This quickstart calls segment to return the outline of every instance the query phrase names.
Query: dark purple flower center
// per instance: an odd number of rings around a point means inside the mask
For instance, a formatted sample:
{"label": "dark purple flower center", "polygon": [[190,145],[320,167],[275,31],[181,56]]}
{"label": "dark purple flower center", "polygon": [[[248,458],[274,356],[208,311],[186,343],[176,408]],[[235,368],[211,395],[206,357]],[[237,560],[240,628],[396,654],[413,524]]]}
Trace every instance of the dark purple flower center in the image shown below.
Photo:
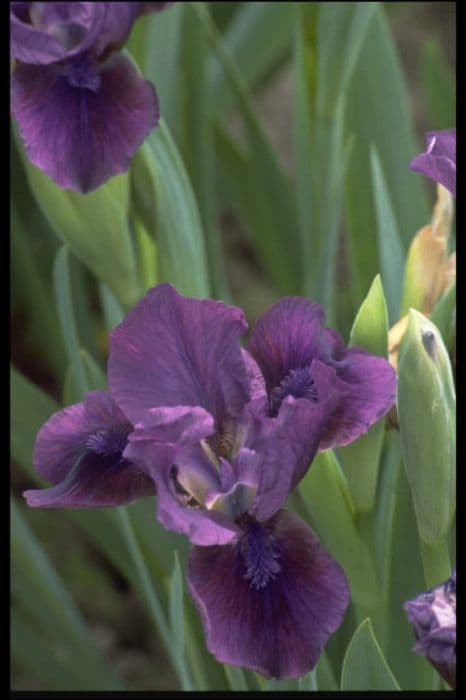
{"label": "dark purple flower center", "polygon": [[279,561],[279,551],[274,536],[262,525],[249,516],[244,516],[237,521],[243,528],[243,534],[240,541],[240,554],[242,558],[242,563],[245,569],[244,578],[249,581],[251,588],[257,589],[261,589],[267,586],[270,581],[274,579],[281,569]]}
{"label": "dark purple flower center", "polygon": [[101,83],[101,78],[98,69],[98,64],[89,54],[83,54],[70,61],[67,61],[64,65],[64,73],[70,85],[77,88],[90,90],[97,93]]}
{"label": "dark purple flower center", "polygon": [[128,435],[133,428],[129,424],[123,424],[119,426],[102,429],[97,431],[89,436],[86,442],[86,449],[89,451],[99,455],[107,456],[119,454],[121,455],[127,445],[128,439]]}
{"label": "dark purple flower center", "polygon": [[314,402],[318,401],[318,394],[310,372],[310,366],[290,370],[282,380],[280,384],[271,391],[269,398],[269,412],[271,416],[276,416],[283,400],[290,395],[296,398],[305,398]]}

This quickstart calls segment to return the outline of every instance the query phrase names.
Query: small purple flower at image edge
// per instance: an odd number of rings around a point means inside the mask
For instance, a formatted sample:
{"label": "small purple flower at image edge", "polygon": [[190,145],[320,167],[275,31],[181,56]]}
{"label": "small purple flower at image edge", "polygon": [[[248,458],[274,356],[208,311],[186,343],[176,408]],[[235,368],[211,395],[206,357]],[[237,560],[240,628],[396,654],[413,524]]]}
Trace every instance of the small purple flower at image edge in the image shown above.
{"label": "small purple flower at image edge", "polygon": [[451,193],[453,197],[456,197],[456,128],[440,131],[434,131],[426,133],[426,140],[427,150],[414,158],[410,164],[410,168],[441,184]]}

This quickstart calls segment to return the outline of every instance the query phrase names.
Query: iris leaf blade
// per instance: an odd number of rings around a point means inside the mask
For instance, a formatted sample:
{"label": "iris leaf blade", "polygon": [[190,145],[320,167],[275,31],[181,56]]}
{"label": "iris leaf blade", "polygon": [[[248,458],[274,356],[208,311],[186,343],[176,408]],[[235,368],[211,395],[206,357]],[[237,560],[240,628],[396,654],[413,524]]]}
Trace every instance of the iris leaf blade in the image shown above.
{"label": "iris leaf blade", "polygon": [[371,167],[378,247],[379,262],[386,298],[390,326],[398,320],[403,282],[404,260],[405,255],[398,225],[392,205],[380,159],[376,147],[372,144],[371,153]]}
{"label": "iris leaf blade", "polygon": [[[230,294],[228,287],[221,233],[218,223],[213,124],[214,105],[218,105],[218,96],[209,85],[207,73],[208,46],[205,40],[203,29],[189,5],[185,5],[183,16],[183,30],[182,53],[184,70],[178,85],[181,103],[186,107],[180,110],[179,123],[179,143],[184,162],[188,171],[199,206],[205,237],[207,259],[213,296],[228,301]],[[206,5],[199,3],[201,12],[206,12]]]}
{"label": "iris leaf blade", "polygon": [[[11,504],[12,524],[12,548],[14,552],[12,585],[14,594],[18,596],[22,606],[26,606],[30,615],[39,623],[57,634],[60,641],[68,651],[70,663],[78,663],[81,671],[81,688],[117,690],[121,688],[121,684],[110,669],[106,665],[80,614],[37,540],[21,515],[18,507],[13,500]],[[28,596],[27,591],[34,587],[34,594]]]}
{"label": "iris leaf blade", "polygon": [[178,151],[163,120],[161,120],[158,128],[153,131],[136,156],[141,169],[138,175],[138,184],[146,190],[151,209],[149,213],[150,219],[148,229],[155,238],[157,248],[158,282],[169,281],[183,294],[204,297],[209,294],[209,287],[203,230],[197,203],[186,171]]}
{"label": "iris leaf blade", "polygon": [[73,305],[69,260],[69,250],[67,246],[63,246],[57,254],[54,266],[54,286],[56,303],[66,350],[70,364],[72,383],[72,396],[75,401],[83,398],[84,394],[90,390],[90,386],[79,351],[80,342],[76,325],[75,311]]}
{"label": "iris leaf blade", "polygon": [[93,273],[100,280],[107,283],[122,304],[129,306],[135,302],[140,293],[138,277],[132,239],[127,220],[129,201],[129,174],[125,173],[113,177],[94,191],[83,194],[70,190],[61,189],[40,170],[29,162],[17,136],[17,144],[22,156],[30,187],[39,206],[54,232]]}
{"label": "iris leaf blade", "polygon": [[342,669],[341,690],[347,690],[370,691],[385,690],[401,690],[385,659],[372,629],[370,619],[368,618],[360,624],[348,646]]}
{"label": "iris leaf blade", "polygon": [[[367,433],[362,435],[354,442],[340,449],[339,453],[344,471],[348,479],[350,489],[357,509],[361,512],[366,512],[371,510],[375,505],[379,466],[384,436],[384,419],[372,426]],[[349,345],[361,347],[375,355],[387,357],[388,353],[388,323],[386,303],[380,276],[377,274],[366,297],[357,314],[351,331]]]}
{"label": "iris leaf blade", "polygon": [[409,170],[408,163],[420,149],[413,136],[413,122],[409,110],[408,95],[398,56],[392,39],[382,3],[372,3],[376,8],[348,87],[351,98],[347,104],[345,119],[345,135],[354,137],[354,144],[345,178],[345,207],[350,246],[351,289],[354,311],[358,308],[371,281],[379,269],[376,239],[374,235],[376,228],[376,215],[375,204],[368,199],[366,184],[371,181],[371,159],[369,147],[371,143],[376,145],[387,186],[387,190],[405,247],[416,231],[429,219],[429,214],[424,181]]}
{"label": "iris leaf blade", "polygon": [[[243,190],[246,186],[250,191],[249,197],[241,196],[242,204],[252,198],[255,207],[242,208],[238,213],[248,228],[250,240],[270,277],[286,293],[292,293],[300,288],[297,274],[299,259],[298,243],[296,239],[296,217],[293,194],[290,181],[281,164],[277,153],[256,114],[249,89],[229,50],[204,7],[201,3],[189,3],[204,32],[205,36],[222,66],[225,76],[234,92],[246,129],[248,144],[248,168],[242,170],[239,182]],[[244,161],[236,159],[236,167],[241,166]],[[221,156],[216,159],[221,168],[223,163]],[[288,233],[287,237],[283,235],[284,230]],[[229,177],[230,184],[234,177]]]}
{"label": "iris leaf blade", "polygon": [[[292,5],[288,2],[277,2],[273,3],[259,2],[249,3],[241,3],[231,20],[223,36],[227,46],[251,90],[258,88],[281,64],[289,52],[292,20]],[[224,113],[234,102],[234,95],[224,76],[214,52],[209,57],[208,75],[211,91],[216,97],[215,102],[218,110]]]}
{"label": "iris leaf blade", "polygon": [[342,566],[349,580],[352,598],[357,604],[367,608],[375,607],[380,599],[380,588],[376,572],[366,545],[357,532],[355,524],[355,509],[346,479],[332,449],[318,453],[300,485],[300,491],[308,508],[310,521],[328,550]]}

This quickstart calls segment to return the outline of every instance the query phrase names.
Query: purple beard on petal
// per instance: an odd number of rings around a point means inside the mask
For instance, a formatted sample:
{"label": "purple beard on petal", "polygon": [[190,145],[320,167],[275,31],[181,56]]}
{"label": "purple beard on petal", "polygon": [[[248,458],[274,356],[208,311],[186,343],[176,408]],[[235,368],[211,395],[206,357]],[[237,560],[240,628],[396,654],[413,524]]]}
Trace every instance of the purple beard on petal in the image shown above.
{"label": "purple beard on petal", "polygon": [[223,546],[196,546],[192,548],[188,569],[188,586],[201,615],[206,633],[208,648],[220,662],[249,668],[268,677],[299,677],[314,667],[323,648],[331,634],[340,626],[349,601],[349,589],[344,573],[320,545],[312,530],[296,515],[280,510],[268,521],[260,523],[252,519],[243,519],[243,529],[234,542]]}
{"label": "purple beard on petal", "polygon": [[136,499],[154,494],[155,490],[153,480],[131,460],[123,456],[133,426],[106,391],[93,391],[87,393],[82,402],[63,408],[51,416],[38,432],[34,446],[33,457],[34,466],[39,474],[53,485],[49,488],[28,490],[23,493],[27,503],[33,507],[58,508],[105,507],[124,504]]}
{"label": "purple beard on petal", "polygon": [[92,434],[87,438],[86,445],[87,450],[100,455],[113,455],[122,454],[128,442],[128,436],[132,429],[131,424],[127,423],[119,426],[106,429],[99,430]]}
{"label": "purple beard on petal", "polygon": [[282,380],[280,384],[271,391],[269,399],[269,413],[272,417],[277,415],[281,405],[286,396],[291,396],[295,398],[305,398],[315,403],[319,401],[318,393],[311,375],[309,366],[290,370],[286,376]]}
{"label": "purple beard on petal", "polygon": [[99,74],[99,68],[97,62],[89,54],[83,54],[68,62],[64,66],[64,74],[67,78],[70,85],[75,88],[91,90],[93,92],[97,92],[101,83],[101,77]]}
{"label": "purple beard on petal", "polygon": [[[391,408],[396,396],[396,376],[394,370],[385,358],[373,355],[361,348],[353,347],[347,348],[338,332],[324,326],[325,318],[323,308],[303,297],[286,297],[275,304],[259,319],[248,340],[247,349],[261,370],[265,383],[266,411],[270,417],[278,416],[287,397],[306,400],[323,414],[323,426],[318,450],[347,445],[365,432]],[[311,419],[317,418],[314,410]]]}
{"label": "purple beard on petal", "polygon": [[242,560],[242,564],[245,568],[244,578],[250,581],[251,588],[258,589],[266,587],[269,582],[274,579],[281,569],[280,562],[280,551],[273,534],[262,524],[245,514],[237,521],[243,531],[239,544],[238,553]]}

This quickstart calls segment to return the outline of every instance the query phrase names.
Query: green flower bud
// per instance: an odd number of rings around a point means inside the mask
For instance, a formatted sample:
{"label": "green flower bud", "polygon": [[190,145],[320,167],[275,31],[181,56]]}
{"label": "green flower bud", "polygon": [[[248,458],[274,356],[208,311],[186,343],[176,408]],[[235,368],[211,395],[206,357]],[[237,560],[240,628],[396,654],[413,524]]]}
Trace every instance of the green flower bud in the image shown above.
{"label": "green flower bud", "polygon": [[455,428],[456,406],[455,390],[449,357],[438,328],[422,314],[412,309],[409,313],[409,322],[401,347],[398,364],[398,394],[397,401],[402,450],[406,471],[412,494],[420,536],[425,543],[434,544],[445,538],[453,517],[455,508],[455,462],[456,432]]}

